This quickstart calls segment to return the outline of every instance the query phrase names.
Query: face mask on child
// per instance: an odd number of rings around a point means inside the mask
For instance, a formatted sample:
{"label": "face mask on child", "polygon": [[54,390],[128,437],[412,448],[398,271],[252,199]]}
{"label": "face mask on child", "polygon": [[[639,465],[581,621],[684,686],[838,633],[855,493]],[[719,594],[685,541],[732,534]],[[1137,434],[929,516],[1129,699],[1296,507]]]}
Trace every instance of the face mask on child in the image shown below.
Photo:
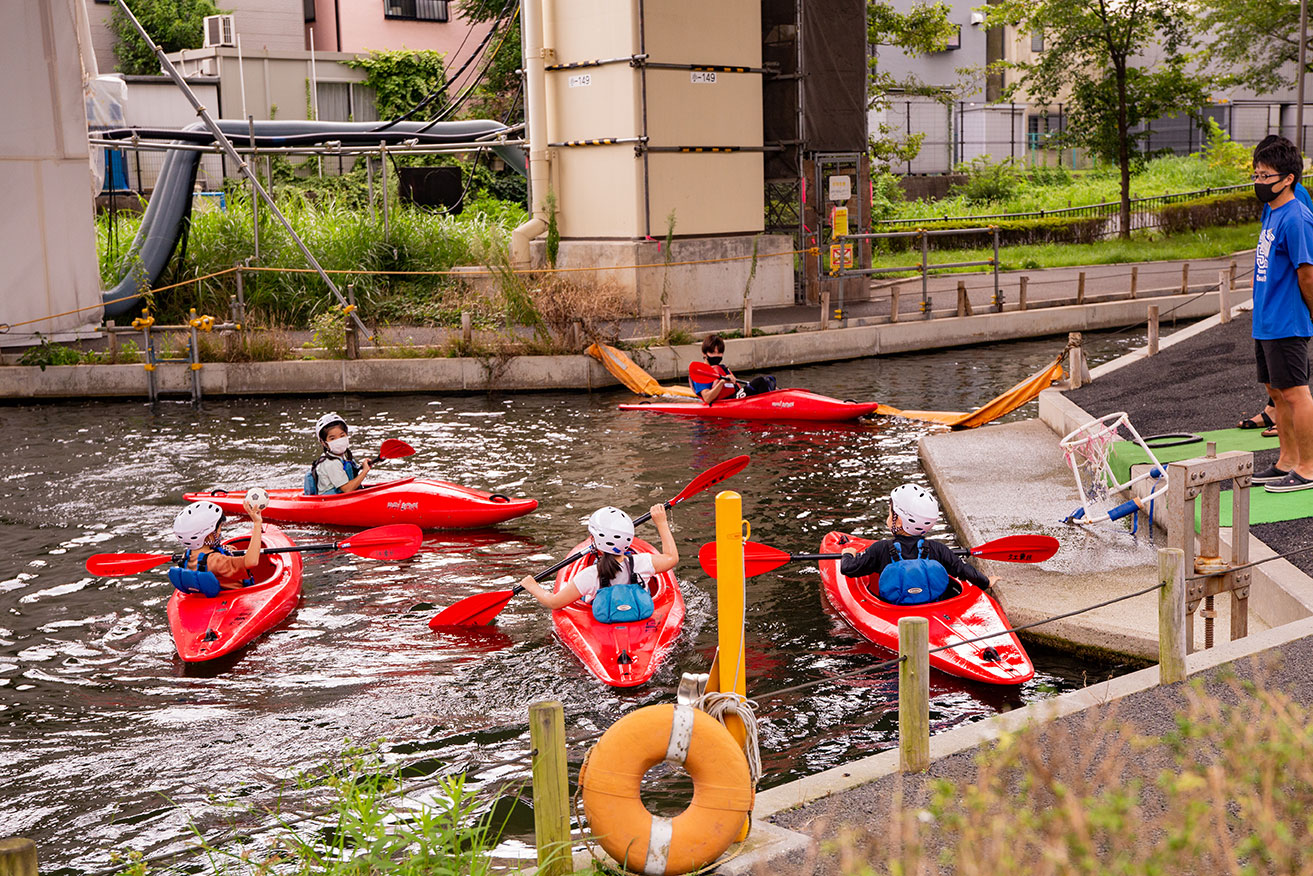
{"label": "face mask on child", "polygon": [[349,447],[349,437],[345,436],[338,438],[327,441],[327,447],[330,453],[337,456],[340,456],[346,453]]}
{"label": "face mask on child", "polygon": [[723,357],[721,356],[710,356],[710,355],[706,357],[708,363],[712,366],[718,366],[721,364]]}

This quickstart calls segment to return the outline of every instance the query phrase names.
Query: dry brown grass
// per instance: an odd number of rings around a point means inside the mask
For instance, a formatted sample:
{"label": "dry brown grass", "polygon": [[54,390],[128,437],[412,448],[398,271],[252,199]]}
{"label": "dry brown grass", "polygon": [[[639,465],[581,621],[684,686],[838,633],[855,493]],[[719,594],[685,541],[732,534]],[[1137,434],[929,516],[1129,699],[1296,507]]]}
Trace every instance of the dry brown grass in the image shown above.
{"label": "dry brown grass", "polygon": [[956,782],[933,780],[924,792],[906,795],[900,782],[884,830],[842,830],[830,845],[841,873],[934,876],[951,873],[972,876],[1087,874],[1233,874],[1239,876],[1313,873],[1313,736],[1309,711],[1281,691],[1234,681],[1218,695],[1194,686],[1171,734],[1147,737],[1111,708],[1088,720],[1064,720],[1005,737],[979,755],[974,777]]}

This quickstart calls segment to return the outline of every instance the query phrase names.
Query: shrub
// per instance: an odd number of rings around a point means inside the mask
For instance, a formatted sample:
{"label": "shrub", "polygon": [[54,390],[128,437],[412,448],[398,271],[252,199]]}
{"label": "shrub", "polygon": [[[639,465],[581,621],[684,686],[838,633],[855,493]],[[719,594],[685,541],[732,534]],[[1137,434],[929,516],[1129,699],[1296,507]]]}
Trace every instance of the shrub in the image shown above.
{"label": "shrub", "polygon": [[1164,207],[1159,212],[1162,233],[1170,235],[1190,232],[1206,227],[1240,224],[1256,221],[1260,218],[1262,205],[1250,192],[1244,191],[1206,197]]}
{"label": "shrub", "polygon": [[346,318],[341,308],[328,307],[311,319],[312,338],[315,345],[322,348],[331,358],[342,358],[346,351]]}
{"label": "shrub", "polygon": [[966,183],[954,187],[954,193],[962,195],[969,204],[980,204],[1005,201],[1013,196],[1022,185],[1022,176],[1016,164],[1011,158],[995,163],[987,156],[979,156],[968,163],[960,164],[954,170],[967,175]]}
{"label": "shrub", "polygon": [[900,183],[900,178],[886,171],[873,172],[871,176],[872,190],[872,220],[878,220],[892,217],[900,205],[904,203],[906,198]]}
{"label": "shrub", "polygon": [[38,366],[43,372],[47,366],[73,365],[80,364],[85,360],[82,352],[76,348],[63,345],[50,344],[49,339],[37,334],[41,339],[39,344],[26,350],[19,360],[19,364],[25,366]]}
{"label": "shrub", "polygon": [[1207,118],[1206,142],[1200,151],[1201,156],[1210,167],[1234,171],[1238,174],[1248,174],[1252,168],[1250,150],[1242,144],[1234,142],[1225,130],[1212,118]]}

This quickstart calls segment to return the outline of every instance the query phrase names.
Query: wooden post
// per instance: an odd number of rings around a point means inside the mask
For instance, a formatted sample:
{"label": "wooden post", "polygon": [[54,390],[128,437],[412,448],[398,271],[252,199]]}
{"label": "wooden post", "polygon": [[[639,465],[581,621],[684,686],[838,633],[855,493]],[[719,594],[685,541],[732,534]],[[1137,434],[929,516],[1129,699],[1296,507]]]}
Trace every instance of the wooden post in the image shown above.
{"label": "wooden post", "polygon": [[1219,296],[1219,314],[1221,323],[1229,323],[1232,319],[1230,303],[1230,297],[1231,281],[1228,270],[1221,270],[1219,273],[1219,282],[1218,286]]}
{"label": "wooden post", "polygon": [[0,876],[37,876],[38,870],[37,853],[35,843],[30,839],[15,837],[0,839]]}
{"label": "wooden post", "polygon": [[461,322],[462,340],[464,344],[468,345],[472,343],[472,316],[467,310],[461,313]]}
{"label": "wooden post", "polygon": [[899,620],[899,653],[901,660],[899,667],[899,713],[898,718],[900,757],[900,772],[921,772],[929,767],[929,691],[928,620],[921,617],[904,617]]}
{"label": "wooden post", "polygon": [[1083,381],[1085,367],[1084,363],[1083,350],[1081,346],[1081,332],[1073,332],[1068,335],[1071,346],[1069,353],[1069,390],[1079,389]]}
{"label": "wooden post", "polygon": [[662,305],[661,314],[661,334],[662,338],[668,337],[671,331],[671,309],[669,305]]}
{"label": "wooden post", "polygon": [[1130,284],[1130,298],[1133,299],[1137,298],[1138,276],[1138,266],[1133,266],[1131,269]]}
{"label": "wooden post", "polygon": [[1159,349],[1159,305],[1149,305],[1148,310],[1148,355],[1152,356],[1157,354]]}
{"label": "wooden post", "polygon": [[748,338],[752,337],[753,325],[753,321],[752,304],[749,298],[745,297],[743,311],[743,337]]}
{"label": "wooden post", "polygon": [[1076,299],[1076,304],[1081,305],[1085,304],[1086,276],[1086,272],[1082,271],[1078,273],[1078,283]]}
{"label": "wooden post", "polygon": [[[192,397],[193,403],[199,403],[201,399],[201,385],[200,372],[202,365],[200,358],[197,328],[192,323],[189,327],[189,365],[191,373]],[[194,321],[197,317],[196,311],[193,307],[190,312],[191,316],[189,322]]]}
{"label": "wooden post", "polygon": [[894,323],[898,322],[900,306],[900,284],[896,283],[891,288],[891,301],[890,322]]}
{"label": "wooden post", "polygon": [[1028,276],[1022,275],[1019,281],[1019,309],[1024,312],[1027,308]]}
{"label": "wooden post", "polygon": [[111,364],[117,363],[118,355],[118,346],[117,333],[112,330],[116,327],[116,320],[107,320],[106,325],[108,337],[108,350],[109,360]]}
{"label": "wooden post", "polygon": [[1229,271],[1229,275],[1231,286],[1234,287],[1236,279],[1237,263],[1234,258],[1230,260]]}
{"label": "wooden post", "polygon": [[347,359],[359,359],[359,337],[350,314],[354,309],[355,305],[354,284],[346,284],[346,294],[349,310],[344,313],[345,323],[345,352]]}
{"label": "wooden post", "polygon": [[829,327],[830,293],[827,289],[820,293],[821,302],[820,325],[820,330],[825,330]]}
{"label": "wooden post", "polygon": [[1189,263],[1187,262],[1182,264],[1182,277],[1180,293],[1185,295],[1188,291],[1189,287]]}
{"label": "wooden post", "polygon": [[957,294],[958,298],[957,315],[960,317],[973,315],[973,314],[966,287],[965,281],[959,280],[957,284]]}
{"label": "wooden post", "polygon": [[1184,552],[1177,548],[1164,548],[1158,550],[1158,567],[1159,581],[1164,585],[1159,591],[1158,609],[1159,618],[1160,684],[1171,684],[1186,679],[1186,604],[1185,559]]}
{"label": "wooden post", "polygon": [[533,802],[538,871],[545,876],[564,876],[572,871],[572,858],[570,838],[570,808],[568,792],[568,768],[562,704],[557,701],[542,701],[531,705],[529,711],[530,736],[532,749]]}

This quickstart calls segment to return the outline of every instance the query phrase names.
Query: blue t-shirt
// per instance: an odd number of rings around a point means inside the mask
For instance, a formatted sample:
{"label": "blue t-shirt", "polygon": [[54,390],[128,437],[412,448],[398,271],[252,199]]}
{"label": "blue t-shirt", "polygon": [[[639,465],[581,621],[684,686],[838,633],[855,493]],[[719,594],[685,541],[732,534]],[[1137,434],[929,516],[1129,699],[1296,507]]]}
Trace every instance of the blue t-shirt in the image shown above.
{"label": "blue t-shirt", "polygon": [[1313,212],[1297,199],[1269,212],[1263,221],[1256,250],[1253,291],[1253,338],[1262,340],[1293,337],[1313,337],[1313,320],[1300,292],[1297,269],[1301,265],[1313,265]]}

